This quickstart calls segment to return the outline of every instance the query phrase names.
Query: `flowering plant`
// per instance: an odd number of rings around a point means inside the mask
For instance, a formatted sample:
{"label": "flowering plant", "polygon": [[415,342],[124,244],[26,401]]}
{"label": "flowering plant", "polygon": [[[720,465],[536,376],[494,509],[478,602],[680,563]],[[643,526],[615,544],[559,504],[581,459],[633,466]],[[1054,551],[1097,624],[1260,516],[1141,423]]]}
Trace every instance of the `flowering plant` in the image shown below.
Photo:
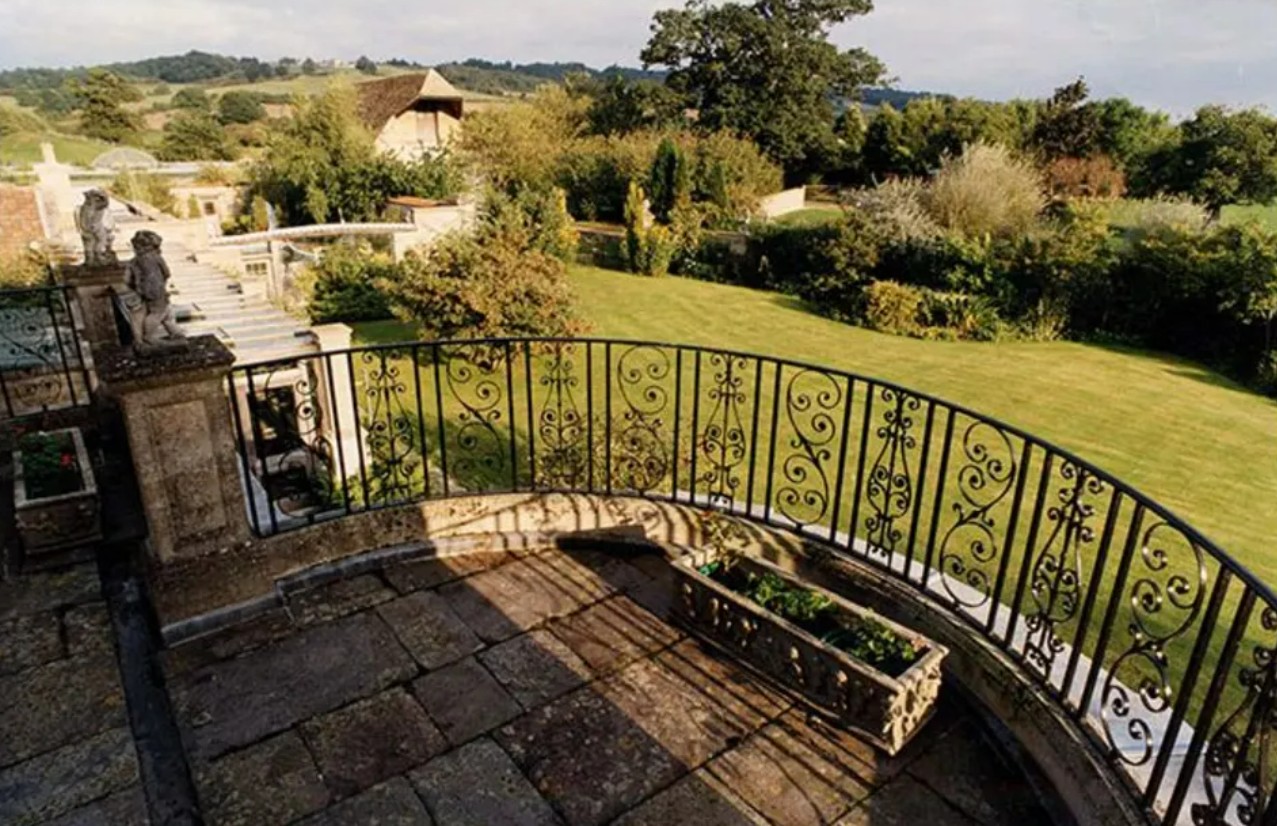
{"label": "flowering plant", "polygon": [[18,441],[18,448],[21,453],[24,480],[29,498],[36,499],[57,496],[79,490],[84,486],[74,441],[69,432],[47,433],[37,433],[23,434]]}

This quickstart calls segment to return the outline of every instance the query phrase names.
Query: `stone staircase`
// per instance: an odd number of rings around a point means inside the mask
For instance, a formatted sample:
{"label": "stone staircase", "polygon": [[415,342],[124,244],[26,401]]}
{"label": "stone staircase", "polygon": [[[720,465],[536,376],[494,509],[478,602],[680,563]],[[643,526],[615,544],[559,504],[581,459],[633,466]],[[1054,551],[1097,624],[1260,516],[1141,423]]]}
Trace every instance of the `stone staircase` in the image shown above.
{"label": "stone staircase", "polygon": [[317,341],[305,324],[271,305],[264,298],[245,296],[236,280],[213,266],[192,261],[188,251],[176,245],[166,246],[166,257],[171,271],[170,292],[179,323],[188,335],[214,334],[234,352],[239,363],[280,359],[318,352]]}

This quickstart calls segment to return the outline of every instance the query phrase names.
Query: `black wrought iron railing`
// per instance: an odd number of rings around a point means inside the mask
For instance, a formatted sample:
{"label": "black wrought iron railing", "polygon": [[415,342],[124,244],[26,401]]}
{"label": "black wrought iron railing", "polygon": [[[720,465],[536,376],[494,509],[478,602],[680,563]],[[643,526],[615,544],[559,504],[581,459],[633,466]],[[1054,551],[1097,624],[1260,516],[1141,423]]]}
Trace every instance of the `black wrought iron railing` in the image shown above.
{"label": "black wrought iron railing", "polygon": [[483,492],[562,491],[634,496],[711,507],[814,538],[917,589],[1006,653],[1059,704],[1123,778],[1153,823],[1275,823],[1274,774],[1277,769],[1277,601],[1268,587],[1167,509],[1067,451],[979,413],[879,380],[780,359],[709,349],[625,341],[547,339],[404,343],[236,367],[229,383],[253,528],[263,536],[346,515],[428,499]]}
{"label": "black wrought iron railing", "polygon": [[0,290],[0,400],[5,419],[20,418],[53,410],[77,407],[89,404],[92,386],[87,352],[77,331],[69,288],[62,286],[43,286],[30,288]]}

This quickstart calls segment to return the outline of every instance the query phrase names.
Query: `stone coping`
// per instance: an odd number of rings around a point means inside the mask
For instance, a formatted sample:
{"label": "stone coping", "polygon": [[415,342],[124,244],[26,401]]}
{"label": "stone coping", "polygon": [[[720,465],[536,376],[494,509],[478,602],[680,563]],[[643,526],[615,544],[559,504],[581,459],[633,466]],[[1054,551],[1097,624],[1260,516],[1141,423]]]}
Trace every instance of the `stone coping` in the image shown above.
{"label": "stone coping", "polygon": [[58,273],[63,283],[73,287],[84,287],[112,285],[124,282],[126,270],[126,262],[122,261],[114,265],[90,267],[82,264],[72,265],[63,265],[58,268]]}
{"label": "stone coping", "polygon": [[222,372],[234,363],[235,355],[214,335],[202,335],[186,339],[186,345],[169,349],[160,349],[146,355],[140,355],[131,347],[120,345],[109,345],[102,348],[96,357],[99,378],[112,391],[138,389],[164,385],[180,374],[190,374]]}

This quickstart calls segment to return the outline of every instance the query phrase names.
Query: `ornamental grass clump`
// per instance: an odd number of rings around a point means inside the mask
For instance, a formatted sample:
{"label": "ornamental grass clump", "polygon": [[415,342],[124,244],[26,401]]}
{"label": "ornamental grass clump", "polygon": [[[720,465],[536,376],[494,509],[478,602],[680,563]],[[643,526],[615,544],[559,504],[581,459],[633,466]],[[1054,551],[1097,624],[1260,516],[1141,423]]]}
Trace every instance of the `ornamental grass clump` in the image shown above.
{"label": "ornamental grass clump", "polygon": [[1007,237],[1025,233],[1034,226],[1047,203],[1040,173],[1030,161],[1018,158],[1002,146],[977,143],[968,146],[960,157],[946,159],[926,192],[924,203],[934,220],[947,229],[971,237],[985,236]]}

